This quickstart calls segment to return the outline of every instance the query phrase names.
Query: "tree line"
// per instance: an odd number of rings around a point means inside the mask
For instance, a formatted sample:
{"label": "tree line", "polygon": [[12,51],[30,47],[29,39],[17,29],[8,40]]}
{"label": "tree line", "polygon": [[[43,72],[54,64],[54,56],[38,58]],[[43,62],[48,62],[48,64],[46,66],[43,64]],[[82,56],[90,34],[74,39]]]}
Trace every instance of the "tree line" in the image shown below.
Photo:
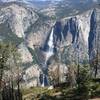
{"label": "tree line", "polygon": [[22,70],[20,66],[21,66],[21,58],[19,53],[18,52],[17,46],[12,43],[8,43],[0,42],[0,100],[22,100],[22,94],[20,90],[20,86],[21,76],[22,78],[21,74]]}

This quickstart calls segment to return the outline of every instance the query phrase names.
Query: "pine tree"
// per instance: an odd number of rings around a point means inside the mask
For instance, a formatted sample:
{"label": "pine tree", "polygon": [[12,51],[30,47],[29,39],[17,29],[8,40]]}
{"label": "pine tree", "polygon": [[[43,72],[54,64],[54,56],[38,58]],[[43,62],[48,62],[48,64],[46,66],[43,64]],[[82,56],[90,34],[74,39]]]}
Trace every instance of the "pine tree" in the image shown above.
{"label": "pine tree", "polygon": [[[17,77],[17,79],[16,83],[17,81],[18,90],[18,100],[22,100],[19,98],[20,96],[20,85],[19,87],[20,79],[20,71],[21,73],[20,69],[21,63],[20,54],[18,52],[17,48],[14,44],[10,43],[0,43],[0,91],[3,89],[2,84],[3,79],[5,83],[5,87],[7,83],[9,87],[9,92],[10,90],[9,94],[6,90],[3,92],[6,92],[6,95],[11,95],[9,96],[10,98],[10,100],[14,100],[14,82],[16,79]],[[0,100],[2,100],[2,98],[0,98]],[[6,73],[7,71],[8,73],[8,74]],[[6,96],[5,97],[6,99]],[[9,97],[8,99],[9,100]]]}

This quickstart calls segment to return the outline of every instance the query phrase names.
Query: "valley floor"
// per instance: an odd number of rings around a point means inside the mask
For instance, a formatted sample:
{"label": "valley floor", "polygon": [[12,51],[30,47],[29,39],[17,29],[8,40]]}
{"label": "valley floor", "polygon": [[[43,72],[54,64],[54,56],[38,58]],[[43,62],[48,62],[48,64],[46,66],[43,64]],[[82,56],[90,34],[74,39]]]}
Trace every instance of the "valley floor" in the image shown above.
{"label": "valley floor", "polygon": [[89,99],[92,100],[100,100],[100,98],[95,98],[93,99]]}
{"label": "valley floor", "polygon": [[[48,87],[43,88],[39,87],[35,87],[28,89],[24,89],[22,90],[23,94],[23,100],[88,100],[83,98],[87,95],[83,93],[77,94],[76,91],[77,93],[76,88],[62,88],[58,87],[51,90],[48,90]],[[96,97],[98,98],[94,97],[93,99],[88,99],[91,100],[100,100],[100,98]]]}

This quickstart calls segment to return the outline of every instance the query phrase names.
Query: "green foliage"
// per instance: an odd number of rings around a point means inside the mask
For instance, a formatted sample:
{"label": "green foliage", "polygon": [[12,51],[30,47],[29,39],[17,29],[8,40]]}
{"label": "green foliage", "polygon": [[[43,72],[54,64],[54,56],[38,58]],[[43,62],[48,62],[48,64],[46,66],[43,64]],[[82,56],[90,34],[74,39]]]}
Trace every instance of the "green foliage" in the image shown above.
{"label": "green foliage", "polygon": [[91,68],[93,69],[92,76],[93,77],[95,78],[98,77],[99,72],[100,60],[100,53],[98,52],[97,51],[98,55],[97,53],[94,58],[92,60],[90,64]]}
{"label": "green foliage", "polygon": [[90,85],[89,94],[91,98],[94,97],[100,97],[100,83],[98,82],[91,81]]}
{"label": "green foliage", "polygon": [[56,16],[51,16],[52,21],[53,20],[56,20],[57,19]]}
{"label": "green foliage", "polygon": [[[17,82],[16,86],[19,82],[19,70],[20,72],[19,67],[21,65],[19,65],[21,61],[20,56],[15,45],[11,43],[8,43],[0,42],[0,100],[2,100],[2,98],[6,98],[8,99],[7,95],[8,97],[8,95],[12,96],[10,97],[11,99],[14,95],[13,86],[14,88],[15,77],[17,77],[16,80],[16,84]],[[5,83],[3,86],[2,82],[4,82],[8,84],[9,84],[9,86],[5,86]],[[3,73],[7,71],[9,73]],[[10,91],[11,88],[12,91]],[[8,92],[9,89],[10,92]],[[10,88],[7,88],[8,87]],[[13,95],[10,95],[11,94]]]}
{"label": "green foliage", "polygon": [[[61,59],[62,63],[65,63],[67,65],[72,65],[70,64],[75,63],[76,65],[77,61],[77,56],[74,48],[70,45],[71,46],[65,46],[63,51],[61,55]],[[70,51],[70,52],[69,53],[69,51]]]}
{"label": "green foliage", "polygon": [[3,74],[5,69],[7,69],[6,63],[8,59],[9,55],[9,48],[8,50],[9,46],[10,45],[3,44],[5,43],[0,42],[0,99],[2,100],[1,91],[2,85],[1,87]]}
{"label": "green foliage", "polygon": [[90,79],[90,75],[89,66],[87,65],[82,66],[78,65],[79,67],[78,66],[79,70],[78,68],[79,71],[77,75],[77,80],[76,78],[77,84],[77,93],[76,91],[77,95],[83,96],[84,99],[82,100],[86,99],[84,100],[88,100],[89,95],[89,91]]}
{"label": "green foliage", "polygon": [[[10,49],[11,49],[9,44],[6,44],[2,42],[0,42],[0,82],[2,80],[4,70],[8,68],[7,63],[8,60],[10,56]],[[2,83],[0,83],[0,84],[1,84]]]}
{"label": "green foliage", "polygon": [[28,48],[28,49],[32,55],[33,60],[33,64],[38,64],[36,51],[29,47]]}
{"label": "green foliage", "polygon": [[16,46],[11,43],[8,43],[0,42],[0,82],[2,79],[4,70],[6,70],[10,69],[11,66],[15,67],[14,66],[16,65],[17,67],[17,64],[21,61],[19,53],[18,54]]}
{"label": "green foliage", "polygon": [[9,49],[9,45],[8,44],[0,43],[0,69],[4,69],[6,67],[6,63],[8,59],[9,55],[10,57],[9,52],[10,52]]}
{"label": "green foliage", "polygon": [[84,66],[78,65],[79,67],[79,73],[77,75],[77,82],[79,85],[79,86],[83,85],[87,85],[90,79],[90,73],[89,66],[87,65]]}

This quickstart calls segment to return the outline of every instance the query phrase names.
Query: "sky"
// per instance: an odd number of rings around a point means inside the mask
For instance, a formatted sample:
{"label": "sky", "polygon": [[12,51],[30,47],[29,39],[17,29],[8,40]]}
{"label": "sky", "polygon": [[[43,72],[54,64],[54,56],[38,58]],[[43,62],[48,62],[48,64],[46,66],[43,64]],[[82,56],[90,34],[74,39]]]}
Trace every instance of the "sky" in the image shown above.
{"label": "sky", "polygon": [[[26,1],[61,1],[61,0],[26,0]],[[99,0],[90,0],[94,2],[98,2]],[[85,0],[82,1],[85,1]],[[87,1],[87,0],[86,0]]]}
{"label": "sky", "polygon": [[[60,0],[19,0],[18,1],[62,1]],[[17,1],[18,0],[14,0],[0,0],[0,1],[4,2]]]}
{"label": "sky", "polygon": [[[30,0],[32,1],[62,1],[60,0]],[[29,1],[29,0],[25,0],[28,1]]]}
{"label": "sky", "polygon": [[[35,1],[52,1],[50,0],[32,0]],[[100,1],[98,0],[91,0],[95,2]],[[60,0],[51,0],[54,1],[62,1]],[[84,1],[85,0],[83,0],[83,1]],[[86,1],[87,1],[88,0],[86,0]]]}
{"label": "sky", "polygon": [[[25,2],[30,1],[63,1],[61,0],[17,0],[20,1],[27,1]],[[14,1],[18,1],[16,0],[0,0],[1,1],[5,2]],[[90,1],[96,2],[100,2],[100,0],[92,0]],[[87,0],[83,0],[84,1],[89,1]],[[81,0],[79,0],[79,1],[83,1]],[[67,0],[69,1],[71,0]]]}

